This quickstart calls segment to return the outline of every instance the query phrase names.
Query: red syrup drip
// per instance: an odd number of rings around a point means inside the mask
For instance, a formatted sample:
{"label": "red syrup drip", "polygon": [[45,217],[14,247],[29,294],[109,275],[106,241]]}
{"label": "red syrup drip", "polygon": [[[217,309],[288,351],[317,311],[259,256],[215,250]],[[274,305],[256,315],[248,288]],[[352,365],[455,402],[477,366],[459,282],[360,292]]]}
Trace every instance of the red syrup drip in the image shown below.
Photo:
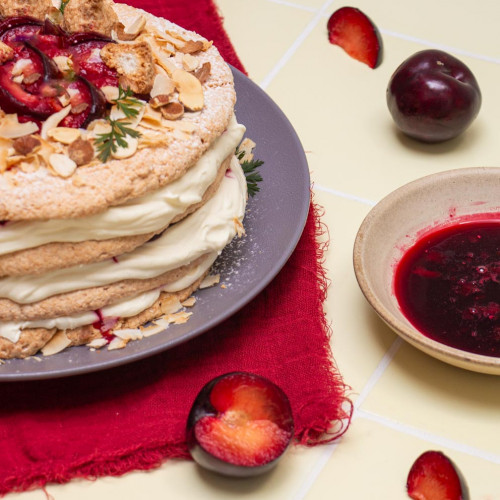
{"label": "red syrup drip", "polygon": [[99,330],[103,338],[109,343],[115,337],[111,331],[118,321],[119,317],[104,317],[101,310],[99,309],[94,311],[98,318],[98,320],[91,325],[96,329]]}
{"label": "red syrup drip", "polygon": [[461,223],[438,230],[423,237],[405,253],[397,267],[395,275],[395,293],[402,311],[409,321],[422,333],[432,339],[449,346],[473,353],[491,356],[500,357],[500,220],[495,221],[474,221]]}

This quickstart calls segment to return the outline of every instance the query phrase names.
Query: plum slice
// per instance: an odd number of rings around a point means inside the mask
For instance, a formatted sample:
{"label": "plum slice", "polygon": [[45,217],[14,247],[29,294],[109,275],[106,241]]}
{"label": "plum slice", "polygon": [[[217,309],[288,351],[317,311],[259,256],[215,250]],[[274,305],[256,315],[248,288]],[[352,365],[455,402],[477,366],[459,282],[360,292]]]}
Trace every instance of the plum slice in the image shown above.
{"label": "plum slice", "polygon": [[330,17],[327,24],[328,34],[330,43],[337,45],[344,49],[350,56],[366,64],[373,69],[380,65],[382,61],[383,45],[379,30],[369,17],[360,10],[353,7],[342,7],[334,12]]}
{"label": "plum slice", "polygon": [[440,451],[427,451],[420,455],[411,467],[407,480],[407,489],[409,497],[415,500],[468,500],[469,496],[467,487],[460,473],[451,460]]}
{"label": "plum slice", "polygon": [[204,386],[194,401],[187,421],[187,443],[193,459],[204,468],[226,475],[238,477],[248,477],[263,473],[274,467],[289,445],[294,435],[294,425],[291,407],[287,397],[281,389],[266,378],[246,372],[231,372],[214,379]]}

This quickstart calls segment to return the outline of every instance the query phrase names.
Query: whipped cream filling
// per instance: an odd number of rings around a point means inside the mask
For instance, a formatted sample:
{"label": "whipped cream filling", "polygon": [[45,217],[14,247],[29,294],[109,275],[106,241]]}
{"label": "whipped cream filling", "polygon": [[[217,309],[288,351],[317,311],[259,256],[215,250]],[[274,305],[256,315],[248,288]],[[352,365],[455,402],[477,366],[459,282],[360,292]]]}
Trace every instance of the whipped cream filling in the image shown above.
{"label": "whipped cream filling", "polygon": [[233,157],[231,165],[214,196],[198,210],[179,222],[169,227],[159,238],[146,243],[129,253],[101,262],[60,269],[40,275],[31,275],[7,277],[0,280],[0,296],[23,304],[36,302],[52,296],[77,290],[101,286],[125,280],[142,280],[158,276],[166,272],[188,264],[204,254],[215,252],[220,253],[239,231],[244,216],[247,194],[245,176],[237,159]]}
{"label": "whipped cream filling", "polygon": [[237,122],[233,114],[227,129],[211,146],[192,168],[188,170],[181,178],[152,193],[130,201],[120,206],[112,207],[101,213],[77,219],[54,219],[43,221],[9,222],[0,228],[0,255],[53,242],[79,242],[89,240],[101,240],[149,233],[165,227],[177,216],[185,212],[190,206],[200,202],[206,190],[215,180],[219,168],[223,160],[235,151],[245,132],[245,127]]}
{"label": "whipped cream filling", "polygon": [[[115,318],[117,317],[126,318],[134,316],[142,312],[152,306],[160,296],[161,292],[176,292],[185,289],[205,274],[218,256],[217,252],[208,255],[200,264],[178,280],[167,284],[163,287],[154,289],[136,296],[102,308],[100,310],[101,317],[106,318]],[[44,328],[49,329],[56,328],[60,330],[68,330],[91,324],[100,319],[98,314],[94,311],[89,311],[83,313],[62,317],[40,320],[17,322],[0,322],[0,336],[9,340],[14,343],[18,341],[21,334],[21,330],[31,328]]]}

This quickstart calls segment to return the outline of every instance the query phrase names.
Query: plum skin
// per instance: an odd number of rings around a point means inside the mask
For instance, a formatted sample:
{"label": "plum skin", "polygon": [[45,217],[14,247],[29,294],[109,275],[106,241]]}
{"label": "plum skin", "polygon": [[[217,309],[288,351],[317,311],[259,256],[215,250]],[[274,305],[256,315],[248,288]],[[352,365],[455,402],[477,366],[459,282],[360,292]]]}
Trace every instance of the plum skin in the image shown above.
{"label": "plum skin", "polygon": [[[187,444],[191,456],[197,464],[206,469],[226,476],[242,478],[252,477],[266,473],[275,467],[288,448],[294,436],[294,426],[291,407],[288,399],[285,393],[277,386],[263,377],[247,372],[243,372],[235,371],[218,376],[207,383],[200,391],[196,397],[191,408],[187,421],[186,432]],[[213,389],[223,378],[237,376],[246,377],[250,379],[254,378],[265,382],[273,387],[274,392],[278,394],[280,398],[280,405],[285,413],[283,425],[287,426],[290,434],[290,438],[288,444],[276,458],[264,464],[256,466],[249,466],[239,465],[227,462],[211,454],[202,447],[196,438],[195,431],[196,424],[199,420],[208,415],[217,415],[218,411],[211,403],[210,398]]]}
{"label": "plum skin", "polygon": [[396,124],[401,131],[412,138],[429,143],[446,141],[459,135],[469,127],[479,113],[482,99],[478,83],[469,68],[457,58],[440,50],[424,50],[412,55],[399,66],[391,77],[386,91],[387,105]]}

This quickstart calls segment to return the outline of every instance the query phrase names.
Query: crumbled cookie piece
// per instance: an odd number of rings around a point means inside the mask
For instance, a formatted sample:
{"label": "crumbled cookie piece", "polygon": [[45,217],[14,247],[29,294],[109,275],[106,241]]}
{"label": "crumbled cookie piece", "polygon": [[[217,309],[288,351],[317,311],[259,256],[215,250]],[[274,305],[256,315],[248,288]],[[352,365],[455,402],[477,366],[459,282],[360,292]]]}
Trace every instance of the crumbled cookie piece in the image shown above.
{"label": "crumbled cookie piece", "polygon": [[14,57],[14,51],[11,47],[4,43],[0,41],[0,64],[2,64],[10,60]]}
{"label": "crumbled cookie piece", "polygon": [[0,3],[0,15],[5,17],[10,16],[28,16],[43,20],[44,20],[46,15],[49,15],[53,7],[51,0],[8,0]]}
{"label": "crumbled cookie piece", "polygon": [[71,32],[96,32],[111,36],[113,30],[118,24],[118,18],[112,7],[112,2],[108,0],[71,0],[66,6],[64,10],[64,27]]}
{"label": "crumbled cookie piece", "polygon": [[140,42],[135,44],[107,44],[101,50],[101,57],[107,66],[116,69],[120,77],[120,82],[123,88],[129,87],[134,93],[141,94],[147,94],[152,90],[155,78],[155,67],[152,52],[148,43],[144,42]]}

